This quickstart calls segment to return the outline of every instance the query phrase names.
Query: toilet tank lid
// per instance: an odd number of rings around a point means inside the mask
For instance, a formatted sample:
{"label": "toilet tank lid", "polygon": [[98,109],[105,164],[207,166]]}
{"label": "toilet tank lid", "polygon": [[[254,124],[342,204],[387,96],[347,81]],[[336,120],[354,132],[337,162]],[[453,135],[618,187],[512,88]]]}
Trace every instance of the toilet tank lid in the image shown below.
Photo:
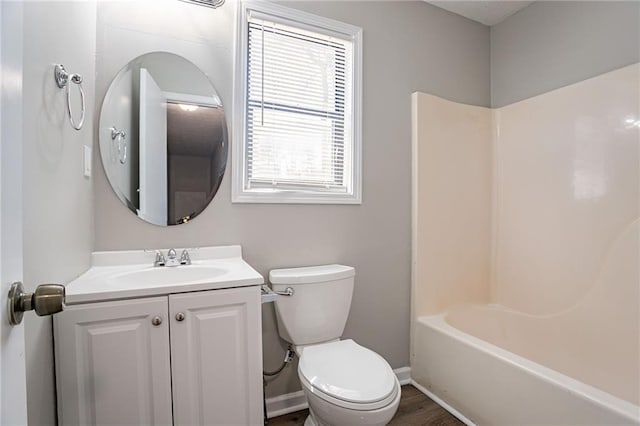
{"label": "toilet tank lid", "polygon": [[271,270],[269,274],[269,281],[273,284],[303,284],[323,282],[343,279],[355,276],[355,270],[353,267],[336,264],[327,265],[306,267],[281,269]]}

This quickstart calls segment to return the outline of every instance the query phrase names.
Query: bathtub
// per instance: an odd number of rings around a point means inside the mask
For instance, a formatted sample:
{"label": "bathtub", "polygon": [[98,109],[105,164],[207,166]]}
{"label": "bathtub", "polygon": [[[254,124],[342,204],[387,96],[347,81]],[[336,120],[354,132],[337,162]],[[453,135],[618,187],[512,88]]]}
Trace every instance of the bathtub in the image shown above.
{"label": "bathtub", "polygon": [[[496,305],[470,305],[451,308],[447,313],[418,317],[413,324],[411,375],[416,386],[448,408],[466,423],[481,425],[640,425],[638,354],[636,347],[626,351],[594,349],[587,350],[592,341],[563,333],[562,325],[555,321],[552,329],[545,329],[545,318],[528,316]],[[564,339],[564,344],[553,351],[540,350],[560,339]],[[608,371],[604,371],[596,365],[609,365]],[[607,363],[602,364],[602,356],[610,358]]]}

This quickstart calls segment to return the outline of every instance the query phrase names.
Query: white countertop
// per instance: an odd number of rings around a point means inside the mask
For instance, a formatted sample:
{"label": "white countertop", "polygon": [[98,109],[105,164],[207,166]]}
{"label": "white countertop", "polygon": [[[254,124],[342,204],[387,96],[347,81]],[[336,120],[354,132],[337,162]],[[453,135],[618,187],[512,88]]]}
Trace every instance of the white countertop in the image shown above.
{"label": "white countertop", "polygon": [[[264,278],[247,263],[243,260],[240,246],[226,246],[188,249],[193,264],[174,267],[154,267],[155,252],[140,250],[130,251],[96,252],[92,254],[92,265],[88,271],[66,285],[66,305],[83,303],[154,296],[196,291],[259,285],[264,284]],[[155,283],[128,277],[146,276],[162,276],[162,282]],[[178,257],[183,249],[176,248]],[[162,249],[165,256],[167,249]],[[208,270],[216,273],[208,274]]]}

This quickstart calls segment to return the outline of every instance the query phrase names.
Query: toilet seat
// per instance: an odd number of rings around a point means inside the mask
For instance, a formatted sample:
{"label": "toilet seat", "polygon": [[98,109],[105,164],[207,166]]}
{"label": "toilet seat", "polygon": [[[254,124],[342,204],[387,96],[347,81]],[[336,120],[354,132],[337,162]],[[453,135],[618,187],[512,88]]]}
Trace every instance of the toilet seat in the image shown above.
{"label": "toilet seat", "polygon": [[388,363],[381,356],[349,339],[305,347],[301,356],[298,370],[302,384],[311,392],[328,402],[341,407],[356,410],[373,410],[384,407],[393,402],[399,391],[399,384],[396,377]]}

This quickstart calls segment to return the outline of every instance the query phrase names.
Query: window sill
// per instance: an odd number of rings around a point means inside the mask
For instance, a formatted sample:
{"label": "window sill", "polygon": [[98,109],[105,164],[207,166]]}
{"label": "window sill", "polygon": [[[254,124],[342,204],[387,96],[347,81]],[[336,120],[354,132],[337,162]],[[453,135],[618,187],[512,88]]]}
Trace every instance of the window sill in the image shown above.
{"label": "window sill", "polygon": [[238,193],[234,193],[232,197],[232,203],[278,204],[332,204],[336,205],[340,204],[353,205],[358,205],[363,203],[360,195],[352,194],[337,194],[317,193],[301,191],[284,190],[282,191],[245,191]]}

